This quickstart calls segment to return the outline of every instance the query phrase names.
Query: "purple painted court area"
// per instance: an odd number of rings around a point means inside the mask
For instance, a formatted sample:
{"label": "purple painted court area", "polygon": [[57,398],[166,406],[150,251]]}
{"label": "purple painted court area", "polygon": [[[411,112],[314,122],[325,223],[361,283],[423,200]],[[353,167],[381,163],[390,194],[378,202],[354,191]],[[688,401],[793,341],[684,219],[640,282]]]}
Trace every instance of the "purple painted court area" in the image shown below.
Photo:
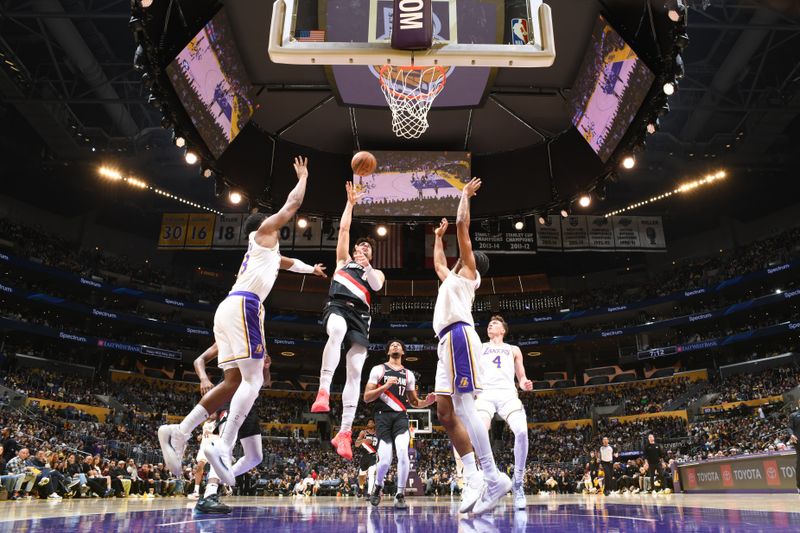
{"label": "purple painted court area", "polygon": [[567,505],[534,499],[526,511],[513,511],[508,505],[497,510],[494,514],[476,518],[457,514],[454,506],[437,504],[431,499],[410,499],[411,508],[405,512],[395,512],[388,502],[375,509],[363,504],[342,505],[342,499],[322,498],[318,500],[283,501],[280,506],[244,506],[235,508],[232,514],[224,516],[193,515],[190,507],[169,510],[139,511],[0,522],[0,531],[121,532],[132,531],[154,533],[162,531],[209,532],[250,532],[335,533],[356,531],[367,533],[418,533],[461,532],[465,533],[551,531],[586,532],[590,531],[655,532],[789,531],[800,531],[800,514],[796,513],[718,509],[672,506],[669,502],[656,500],[651,503],[637,502],[627,505],[593,500]]}

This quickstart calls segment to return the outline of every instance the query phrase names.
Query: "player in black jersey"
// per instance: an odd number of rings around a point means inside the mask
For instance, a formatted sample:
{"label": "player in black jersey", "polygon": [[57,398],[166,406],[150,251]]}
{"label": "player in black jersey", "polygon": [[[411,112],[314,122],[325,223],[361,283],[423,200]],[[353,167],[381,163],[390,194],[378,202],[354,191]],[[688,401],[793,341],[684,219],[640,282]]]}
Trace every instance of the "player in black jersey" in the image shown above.
{"label": "player in black jersey", "polygon": [[375,423],[374,419],[370,419],[367,424],[367,428],[361,431],[356,439],[355,446],[363,449],[359,465],[358,481],[359,491],[358,496],[371,493],[373,489],[377,460],[378,439],[375,428]]}
{"label": "player in black jersey", "polygon": [[[248,413],[239,430],[237,437],[241,444],[244,454],[231,468],[234,478],[259,465],[262,461],[263,457],[260,420],[254,409]],[[217,491],[219,483],[219,478],[212,466],[209,472],[204,495],[198,501],[194,510],[199,513],[208,514],[226,514],[231,512],[231,508],[219,501]],[[202,394],[210,390],[213,386],[206,372],[206,364],[216,358],[218,353],[215,343],[194,361],[194,368],[200,380]],[[216,412],[217,423],[214,431],[214,435],[220,435],[227,419],[229,405],[229,401]],[[265,354],[264,359],[264,384],[268,387],[271,383],[270,365],[272,360]],[[238,372],[237,368],[229,372]],[[225,378],[236,378],[230,375]]]}
{"label": "player in black jersey", "polygon": [[364,397],[365,403],[375,402],[375,419],[378,439],[378,465],[375,485],[370,501],[374,507],[380,503],[384,478],[391,465],[393,443],[397,451],[397,491],[393,505],[398,509],[407,509],[404,492],[410,469],[408,450],[410,445],[409,419],[407,408],[425,408],[437,400],[434,394],[430,394],[423,400],[418,399],[414,374],[402,366],[405,347],[401,340],[391,340],[387,346],[388,361],[372,368],[365,388]]}
{"label": "player in black jersey", "polygon": [[328,300],[323,311],[323,324],[329,338],[323,351],[319,390],[310,412],[321,413],[330,411],[329,402],[330,388],[333,375],[340,362],[342,343],[347,340],[350,346],[346,354],[346,382],[342,395],[342,417],[339,431],[331,442],[338,454],[348,460],[352,459],[352,426],[357,406],[361,375],[369,343],[370,307],[374,298],[385,282],[384,274],[370,265],[374,250],[374,241],[367,237],[356,240],[351,257],[349,233],[354,205],[363,197],[363,193],[357,193],[351,182],[346,182],[347,202],[340,223],[336,253],[337,257],[336,270],[332,277]]}

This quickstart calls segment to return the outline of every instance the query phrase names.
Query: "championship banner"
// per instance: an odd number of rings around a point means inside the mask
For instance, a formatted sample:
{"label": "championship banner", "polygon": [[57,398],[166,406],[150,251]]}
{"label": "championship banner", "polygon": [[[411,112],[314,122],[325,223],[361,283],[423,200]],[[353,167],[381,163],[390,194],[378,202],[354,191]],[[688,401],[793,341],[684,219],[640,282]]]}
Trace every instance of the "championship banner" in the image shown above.
{"label": "championship banner", "polygon": [[562,251],[562,233],[561,229],[560,216],[556,215],[548,215],[545,217],[545,223],[541,224],[538,218],[536,220],[536,238],[538,250],[545,251]]}
{"label": "championship banner", "polygon": [[520,230],[513,228],[511,222],[503,222],[496,232],[479,225],[478,230],[472,232],[472,239],[473,250],[489,253],[520,254],[536,253],[534,232],[527,228]]}
{"label": "championship banner", "polygon": [[573,216],[561,219],[562,243],[565,251],[584,251],[589,249],[589,238],[587,224],[587,220],[585,216]]}
{"label": "championship banner", "polygon": [[636,249],[640,247],[639,238],[639,230],[637,217],[621,216],[616,217],[611,217],[612,221],[614,237],[614,245],[619,250]]}
{"label": "championship banner", "polygon": [[614,251],[614,238],[613,229],[610,217],[596,216],[586,216],[587,222],[589,242],[590,248],[595,251]]}
{"label": "championship banner", "polygon": [[794,492],[796,488],[796,453],[766,454],[755,456],[733,457],[728,459],[685,464],[678,467],[682,489],[688,493],[707,492]]}

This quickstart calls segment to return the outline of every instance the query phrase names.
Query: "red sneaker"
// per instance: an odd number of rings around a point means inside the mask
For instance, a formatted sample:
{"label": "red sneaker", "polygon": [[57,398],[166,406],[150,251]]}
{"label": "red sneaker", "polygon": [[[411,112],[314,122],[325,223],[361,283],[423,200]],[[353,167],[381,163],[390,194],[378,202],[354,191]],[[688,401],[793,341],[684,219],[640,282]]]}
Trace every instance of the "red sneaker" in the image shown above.
{"label": "red sneaker", "polygon": [[352,460],[353,456],[351,445],[352,437],[352,431],[341,431],[331,440],[331,444],[335,447],[338,454],[346,460]]}
{"label": "red sneaker", "polygon": [[329,392],[322,389],[320,389],[316,397],[315,401],[312,405],[311,410],[312,413],[325,413],[330,411],[329,402]]}

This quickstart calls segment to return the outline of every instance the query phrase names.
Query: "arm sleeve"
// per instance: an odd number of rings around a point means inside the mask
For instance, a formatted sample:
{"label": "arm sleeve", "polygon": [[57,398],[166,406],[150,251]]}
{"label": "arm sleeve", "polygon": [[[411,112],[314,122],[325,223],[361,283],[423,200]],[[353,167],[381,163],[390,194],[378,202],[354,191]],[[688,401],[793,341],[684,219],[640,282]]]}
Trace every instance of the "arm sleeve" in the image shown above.
{"label": "arm sleeve", "polygon": [[378,385],[380,380],[382,376],[382,366],[374,366],[370,372],[369,377],[367,382],[373,384]]}

